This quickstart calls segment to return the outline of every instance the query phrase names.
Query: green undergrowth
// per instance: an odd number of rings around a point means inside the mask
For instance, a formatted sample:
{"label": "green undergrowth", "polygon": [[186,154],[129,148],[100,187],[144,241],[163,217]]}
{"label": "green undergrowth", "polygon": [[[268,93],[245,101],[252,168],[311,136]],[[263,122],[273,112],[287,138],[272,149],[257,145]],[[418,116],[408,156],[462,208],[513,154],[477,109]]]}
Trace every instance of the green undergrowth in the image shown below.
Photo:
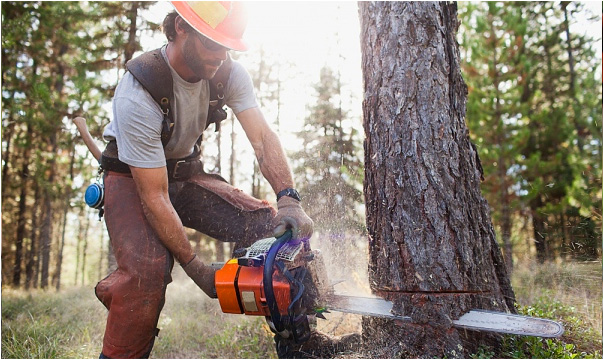
{"label": "green undergrowth", "polygon": [[603,352],[602,335],[602,262],[593,263],[539,264],[519,264],[512,275],[512,282],[518,303],[517,308],[519,314],[554,320],[561,323],[566,330],[560,338],[550,339],[528,336],[506,335],[503,338],[502,348],[496,351],[489,348],[482,348],[471,358],[560,359],[602,359]]}
{"label": "green undergrowth", "polygon": [[602,340],[600,334],[592,328],[586,326],[584,321],[579,317],[575,308],[561,303],[548,297],[543,296],[533,306],[518,306],[519,314],[554,320],[563,324],[566,332],[558,339],[546,339],[537,337],[515,336],[505,336],[502,350],[498,357],[519,359],[524,358],[547,359],[602,359]]}

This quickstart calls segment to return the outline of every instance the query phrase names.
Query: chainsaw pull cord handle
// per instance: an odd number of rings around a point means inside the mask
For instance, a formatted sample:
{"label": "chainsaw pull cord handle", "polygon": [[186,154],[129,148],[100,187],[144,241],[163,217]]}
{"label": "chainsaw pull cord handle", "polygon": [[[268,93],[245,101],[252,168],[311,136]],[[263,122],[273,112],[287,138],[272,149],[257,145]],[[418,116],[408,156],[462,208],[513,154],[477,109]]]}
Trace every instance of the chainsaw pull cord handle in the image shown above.
{"label": "chainsaw pull cord handle", "polygon": [[265,296],[275,330],[279,333],[285,330],[274,294],[273,283],[273,277],[274,265],[277,254],[281,247],[287,243],[292,238],[292,234],[291,230],[288,230],[271,245],[267,254],[263,271],[263,285]]}

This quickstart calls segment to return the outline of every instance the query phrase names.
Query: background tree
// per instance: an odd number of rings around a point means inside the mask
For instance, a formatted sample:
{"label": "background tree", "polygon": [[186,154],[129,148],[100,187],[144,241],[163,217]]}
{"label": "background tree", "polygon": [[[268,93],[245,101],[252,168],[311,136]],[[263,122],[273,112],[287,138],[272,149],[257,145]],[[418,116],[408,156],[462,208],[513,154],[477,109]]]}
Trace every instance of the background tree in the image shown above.
{"label": "background tree", "polygon": [[300,151],[293,154],[291,158],[296,165],[294,170],[303,198],[304,208],[308,210],[308,215],[315,220],[315,229],[331,237],[340,238],[348,232],[362,232],[364,227],[358,209],[363,200],[360,185],[362,181],[362,162],[359,154],[360,142],[358,131],[353,127],[353,123],[342,106],[342,99],[340,77],[330,67],[323,67],[320,74],[319,82],[315,85],[316,99],[309,107],[309,114],[306,118],[303,130],[296,134],[303,142]]}
{"label": "background tree", "polygon": [[451,321],[472,308],[493,309],[514,312],[514,296],[490,219],[488,205],[480,193],[479,159],[471,144],[465,121],[467,88],[461,76],[458,45],[455,38],[458,25],[456,4],[419,2],[378,2],[360,4],[362,59],[365,92],[363,108],[365,136],[365,193],[367,225],[369,233],[369,279],[374,293],[394,301],[396,311],[412,317],[417,324],[397,324],[383,319],[363,319],[364,343],[378,344],[379,357],[468,357],[484,339],[496,342],[497,338],[486,333],[472,334],[472,342],[463,342],[468,333],[451,329]]}
{"label": "background tree", "polygon": [[505,258],[508,271],[513,270],[512,237],[514,221],[521,209],[516,188],[520,178],[520,169],[517,162],[520,156],[520,145],[526,141],[527,133],[523,131],[522,104],[519,100],[522,93],[523,58],[525,49],[523,39],[527,28],[526,21],[518,7],[506,7],[501,3],[472,3],[465,6],[460,18],[468,20],[464,27],[461,46],[464,53],[463,73],[469,88],[467,111],[468,125],[484,168],[483,194],[491,205],[493,220],[503,245]]}
{"label": "background tree", "polygon": [[[470,87],[468,102],[468,121],[472,138],[477,143],[485,171],[484,193],[491,205],[494,218],[509,259],[511,252],[510,229],[516,234],[514,243],[524,247],[517,252],[530,255],[533,242],[538,260],[542,262],[559,258],[593,259],[599,256],[601,232],[601,195],[599,191],[601,180],[601,94],[599,62],[591,49],[594,39],[570,32],[573,17],[584,10],[581,3],[519,3],[494,2],[462,5],[461,17],[463,30],[460,34],[463,51],[464,75]],[[576,92],[576,84],[580,82],[584,91]],[[528,239],[525,246],[520,238]]]}

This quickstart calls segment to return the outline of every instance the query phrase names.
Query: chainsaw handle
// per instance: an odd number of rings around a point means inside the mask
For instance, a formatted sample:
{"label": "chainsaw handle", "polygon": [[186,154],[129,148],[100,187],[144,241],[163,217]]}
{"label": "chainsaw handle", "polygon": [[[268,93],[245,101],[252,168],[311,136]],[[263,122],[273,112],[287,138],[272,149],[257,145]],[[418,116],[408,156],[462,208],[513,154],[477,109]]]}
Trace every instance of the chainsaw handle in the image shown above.
{"label": "chainsaw handle", "polygon": [[292,239],[292,230],[288,230],[282,235],[272,244],[267,253],[263,273],[263,284],[266,301],[271,315],[271,319],[275,328],[278,333],[282,332],[285,328],[281,320],[281,317],[275,297],[273,287],[273,276],[275,259],[278,252],[282,246]]}

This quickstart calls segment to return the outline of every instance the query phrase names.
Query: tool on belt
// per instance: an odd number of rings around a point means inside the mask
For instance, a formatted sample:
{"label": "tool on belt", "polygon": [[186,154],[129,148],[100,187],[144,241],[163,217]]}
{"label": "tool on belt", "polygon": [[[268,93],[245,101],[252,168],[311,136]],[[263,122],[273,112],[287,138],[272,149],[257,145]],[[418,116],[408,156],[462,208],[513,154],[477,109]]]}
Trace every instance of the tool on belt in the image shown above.
{"label": "tool on belt", "polygon": [[[216,289],[222,312],[227,313],[267,316],[272,330],[285,338],[293,338],[297,344],[306,341],[310,335],[309,319],[314,317],[325,318],[324,314],[334,311],[412,322],[410,317],[392,313],[392,302],[376,297],[360,297],[336,294],[328,280],[325,266],[320,250],[310,250],[309,242],[303,241],[297,244],[290,244],[291,232],[289,231],[280,237],[260,240],[226,263],[214,264],[222,267],[216,272],[215,281]],[[538,318],[484,310],[472,310],[452,322],[454,327],[477,331],[488,331],[511,334],[547,337],[557,337],[562,335],[564,331],[562,325],[554,321]]]}

